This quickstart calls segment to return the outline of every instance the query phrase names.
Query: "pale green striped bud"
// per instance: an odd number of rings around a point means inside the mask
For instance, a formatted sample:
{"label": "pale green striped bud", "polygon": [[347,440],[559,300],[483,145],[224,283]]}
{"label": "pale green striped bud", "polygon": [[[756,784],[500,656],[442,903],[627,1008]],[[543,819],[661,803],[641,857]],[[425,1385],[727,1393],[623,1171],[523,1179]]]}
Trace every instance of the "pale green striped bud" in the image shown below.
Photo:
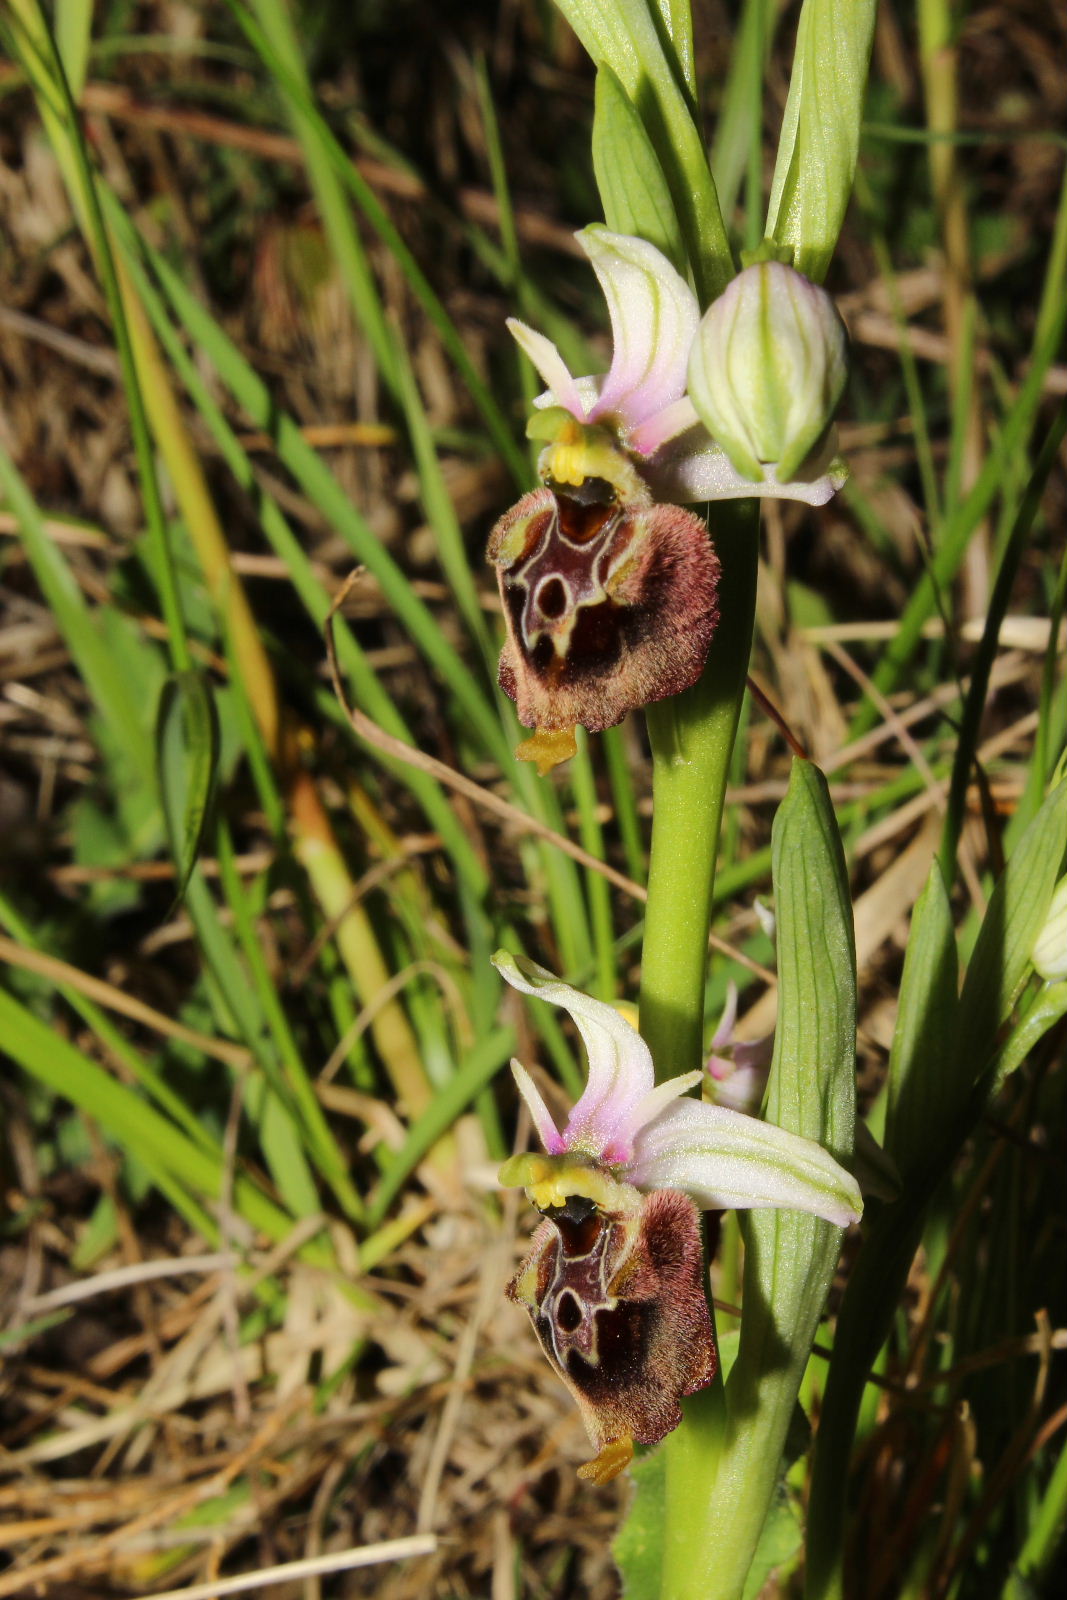
{"label": "pale green striped bud", "polygon": [[831,297],[791,267],[769,259],[744,269],[705,313],[690,356],[688,373],[689,395],[702,421],[738,471],[754,482],[763,482],[769,467],[780,482],[824,472],[828,450],[820,449],[818,462],[807,462],[814,449],[823,444],[847,378],[847,335]]}

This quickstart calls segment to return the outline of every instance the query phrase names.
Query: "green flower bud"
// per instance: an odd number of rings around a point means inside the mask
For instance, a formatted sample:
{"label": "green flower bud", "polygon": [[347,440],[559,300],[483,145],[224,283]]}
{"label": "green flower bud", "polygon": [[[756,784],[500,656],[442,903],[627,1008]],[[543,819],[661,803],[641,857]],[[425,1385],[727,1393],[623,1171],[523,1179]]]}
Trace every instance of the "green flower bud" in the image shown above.
{"label": "green flower bud", "polygon": [[1045,923],[1036,941],[1031,954],[1032,963],[1040,976],[1050,982],[1060,981],[1067,978],[1067,876],[1059,881],[1053,894]]}
{"label": "green flower bud", "polygon": [[782,483],[794,478],[827,433],[847,378],[847,335],[831,297],[791,267],[770,259],[745,268],[705,313],[689,359],[688,393],[702,421],[738,471],[754,482],[764,481],[767,466]]}

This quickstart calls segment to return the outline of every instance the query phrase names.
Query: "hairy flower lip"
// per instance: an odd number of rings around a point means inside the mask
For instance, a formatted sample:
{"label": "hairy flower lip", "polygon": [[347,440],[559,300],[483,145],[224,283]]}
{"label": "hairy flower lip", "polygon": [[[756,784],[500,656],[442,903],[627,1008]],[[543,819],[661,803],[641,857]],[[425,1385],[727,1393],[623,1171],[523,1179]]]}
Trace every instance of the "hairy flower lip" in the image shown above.
{"label": "hairy flower lip", "polygon": [[612,1177],[644,1191],[675,1189],[687,1194],[703,1209],[779,1207],[813,1213],[843,1228],[862,1214],[862,1201],[856,1180],[820,1145],[743,1113],[684,1096],[703,1075],[691,1072],[655,1085],[651,1054],[639,1033],[610,1006],[577,991],[531,961],[500,950],[492,959],[506,981],[521,992],[563,1006],[573,1017],[590,1057],[587,1085],[561,1132],[525,1069],[515,1061],[511,1067],[549,1157],[571,1156],[610,1169]]}
{"label": "hairy flower lip", "polygon": [[557,408],[548,418],[544,487],[530,492],[498,521],[491,533],[486,556],[496,568],[505,632],[499,670],[500,687],[515,701],[519,722],[538,731],[517,753],[536,760],[542,772],[573,753],[575,725],[596,733],[621,721],[626,714],[689,688],[701,674],[718,620],[718,560],[703,520],[675,504],[656,504],[633,464],[600,425],[584,426]]}

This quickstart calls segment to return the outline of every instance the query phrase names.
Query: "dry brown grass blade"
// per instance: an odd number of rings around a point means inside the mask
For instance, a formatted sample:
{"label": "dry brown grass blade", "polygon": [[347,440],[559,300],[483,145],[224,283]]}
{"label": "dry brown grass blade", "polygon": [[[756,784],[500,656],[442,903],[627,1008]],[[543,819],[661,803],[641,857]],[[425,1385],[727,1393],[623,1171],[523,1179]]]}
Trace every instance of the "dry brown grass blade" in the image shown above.
{"label": "dry brown grass blade", "polygon": [[214,1597],[248,1592],[257,1589],[314,1578],[367,1566],[403,1560],[436,1553],[438,1541],[435,1535],[420,1534],[340,1552],[330,1552],[231,1577],[146,1596],[143,1600],[210,1600]]}
{"label": "dry brown grass blade", "polygon": [[245,1448],[234,1455],[224,1468],[170,1496],[109,1534],[73,1548],[62,1554],[0,1576],[0,1600],[73,1575],[85,1576],[106,1567],[111,1557],[139,1533],[174,1521],[205,1499],[220,1494],[269,1449],[296,1409],[307,1404],[307,1396],[299,1393],[273,1411]]}

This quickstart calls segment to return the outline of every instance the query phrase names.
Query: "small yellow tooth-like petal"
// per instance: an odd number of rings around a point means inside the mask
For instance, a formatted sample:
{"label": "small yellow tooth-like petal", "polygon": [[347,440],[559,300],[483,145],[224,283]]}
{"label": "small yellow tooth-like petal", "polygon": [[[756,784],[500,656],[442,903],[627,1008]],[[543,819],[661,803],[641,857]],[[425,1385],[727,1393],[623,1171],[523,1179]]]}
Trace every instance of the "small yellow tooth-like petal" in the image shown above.
{"label": "small yellow tooth-like petal", "polygon": [[556,766],[572,758],[577,753],[576,726],[561,729],[539,729],[530,737],[522,741],[516,748],[515,754],[518,759],[535,763],[539,776],[544,777]]}
{"label": "small yellow tooth-like petal", "polygon": [[634,1453],[633,1441],[629,1436],[606,1442],[595,1459],[580,1466],[577,1470],[579,1478],[590,1482],[599,1487],[609,1482],[619,1475],[632,1461]]}

